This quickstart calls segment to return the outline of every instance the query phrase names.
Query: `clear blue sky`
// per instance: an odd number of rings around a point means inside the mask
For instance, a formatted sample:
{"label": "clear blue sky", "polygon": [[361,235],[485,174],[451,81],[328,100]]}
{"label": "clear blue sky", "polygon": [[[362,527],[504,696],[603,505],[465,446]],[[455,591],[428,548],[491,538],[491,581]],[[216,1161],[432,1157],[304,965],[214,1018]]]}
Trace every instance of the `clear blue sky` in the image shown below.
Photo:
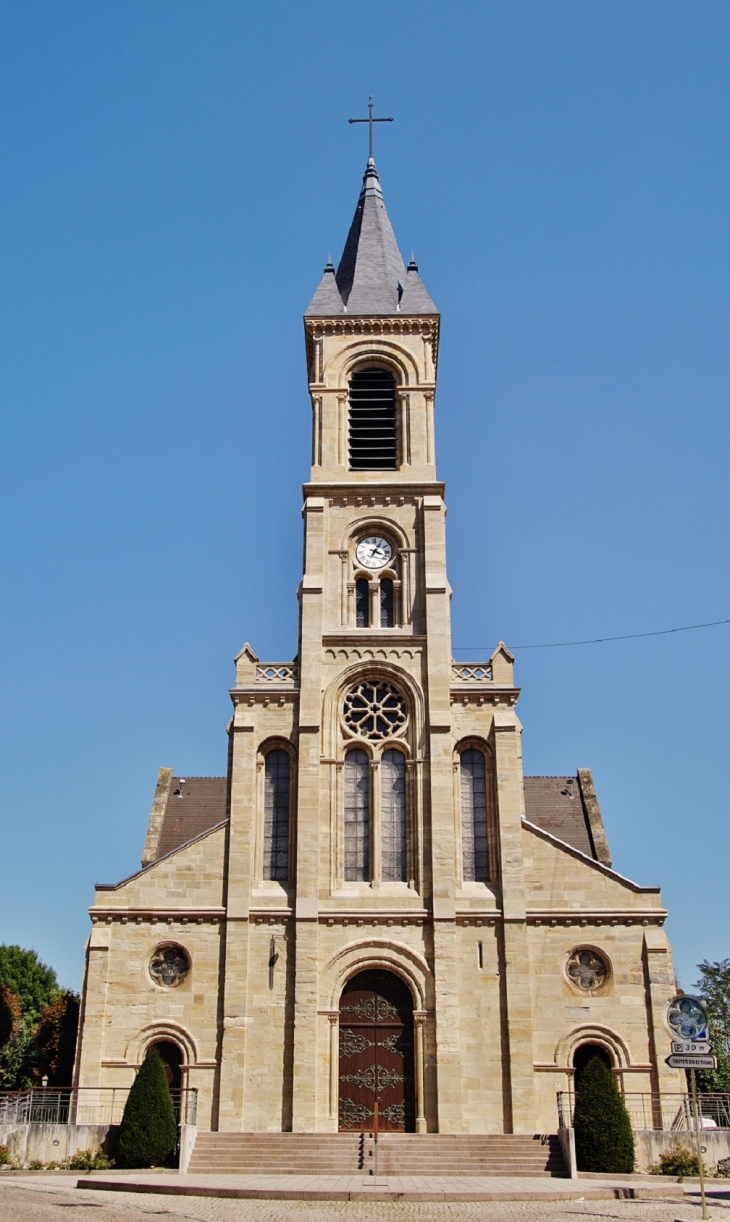
{"label": "clear blue sky", "polygon": [[[93,882],[118,880],[137,868],[158,767],[207,776],[224,773],[233,656],[247,638],[264,660],[294,656],[301,553],[301,483],[308,475],[310,419],[301,317],[329,252],[339,258],[365,167],[366,134],[345,121],[375,96],[377,110],[397,119],[377,131],[376,155],[390,215],[406,258],[413,249],[443,319],[437,416],[439,476],[447,481],[454,638],[459,658],[486,658],[500,637],[512,646],[659,629],[728,617],[728,204],[730,8],[726,2],[415,2],[126,0],[122,3],[0,2],[1,358],[1,866],[0,939],[34,947],[68,985],[79,987]],[[662,883],[681,982],[691,985],[699,959],[730,956],[727,913],[730,626],[698,632],[579,648],[516,652],[526,772],[551,775],[592,767],[617,869],[644,884]]]}

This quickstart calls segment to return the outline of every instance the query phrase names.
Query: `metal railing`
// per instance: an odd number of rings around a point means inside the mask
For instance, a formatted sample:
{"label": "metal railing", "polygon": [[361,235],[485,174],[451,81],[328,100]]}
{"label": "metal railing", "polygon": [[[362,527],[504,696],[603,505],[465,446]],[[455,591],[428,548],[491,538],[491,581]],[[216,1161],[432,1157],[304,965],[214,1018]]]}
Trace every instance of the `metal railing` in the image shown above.
{"label": "metal railing", "polygon": [[[36,1088],[19,1092],[0,1092],[0,1127],[31,1123],[93,1125],[118,1124],[121,1120],[130,1087],[82,1087],[77,1089],[65,1088]],[[197,1088],[170,1090],[177,1124],[195,1124],[197,1116]]]}
{"label": "metal railing", "polygon": [[[651,1130],[673,1132],[690,1131],[694,1129],[691,1096],[685,1092],[626,1092],[622,1095],[634,1131]],[[730,1129],[730,1093],[698,1093],[699,1109],[702,1129]],[[557,1090],[558,1123],[561,1128],[572,1127],[575,1102],[575,1091]]]}

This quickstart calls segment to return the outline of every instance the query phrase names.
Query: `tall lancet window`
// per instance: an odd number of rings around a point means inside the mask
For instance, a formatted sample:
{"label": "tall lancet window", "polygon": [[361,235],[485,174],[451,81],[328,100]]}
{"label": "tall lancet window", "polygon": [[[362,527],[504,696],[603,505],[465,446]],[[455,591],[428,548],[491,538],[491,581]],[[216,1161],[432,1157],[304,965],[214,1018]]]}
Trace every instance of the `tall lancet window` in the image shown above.
{"label": "tall lancet window", "polygon": [[381,826],[382,848],[382,877],[384,881],[406,881],[406,765],[404,755],[399,750],[388,750],[383,753],[380,772],[381,776]]}
{"label": "tall lancet window", "polygon": [[460,762],[462,843],[463,855],[463,877],[465,881],[489,881],[489,872],[486,797],[486,779],[485,758],[482,752],[476,749],[468,749],[462,752]]}
{"label": "tall lancet window", "polygon": [[392,373],[383,369],[366,368],[353,373],[349,386],[349,465],[351,470],[394,470],[397,465],[397,435],[396,384]]}
{"label": "tall lancet window", "polygon": [[346,754],[344,768],[344,878],[349,881],[368,881],[370,876],[370,804],[369,759],[364,750],[354,749]]}
{"label": "tall lancet window", "polygon": [[277,749],[267,753],[264,769],[264,848],[263,877],[268,880],[286,881],[288,876],[290,791],[291,762],[289,754],[285,750]]}

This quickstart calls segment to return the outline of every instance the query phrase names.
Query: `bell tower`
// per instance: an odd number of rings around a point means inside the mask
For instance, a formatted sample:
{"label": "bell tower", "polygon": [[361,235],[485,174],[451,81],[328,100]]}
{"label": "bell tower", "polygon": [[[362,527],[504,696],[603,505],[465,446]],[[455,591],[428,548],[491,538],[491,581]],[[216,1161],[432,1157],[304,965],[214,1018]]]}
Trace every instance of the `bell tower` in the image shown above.
{"label": "bell tower", "polygon": [[[296,898],[297,964],[308,940],[312,943],[304,965],[316,958],[317,918],[323,905],[352,910],[356,924],[381,912],[391,923],[396,913],[423,921],[433,911],[440,919],[428,934],[429,950],[441,965],[435,976],[441,1130],[461,1127],[456,976],[453,784],[450,702],[450,590],[446,576],[444,488],[436,477],[434,423],[439,315],[413,260],[405,267],[388,216],[375,163],[371,157],[339,267],[328,264],[304,318],[312,416],[312,462],[310,482],[304,486],[304,572],[300,590],[299,800]],[[301,1020],[295,1038],[295,1127],[313,1127],[315,1115],[296,1117],[297,1106],[306,1096],[306,1084],[296,1079],[298,1064],[307,1074],[303,1043],[315,1035]],[[297,1012],[316,1012],[316,980],[297,967]],[[403,832],[396,845],[388,819],[402,789]],[[414,1128],[425,1129],[423,1090]]]}

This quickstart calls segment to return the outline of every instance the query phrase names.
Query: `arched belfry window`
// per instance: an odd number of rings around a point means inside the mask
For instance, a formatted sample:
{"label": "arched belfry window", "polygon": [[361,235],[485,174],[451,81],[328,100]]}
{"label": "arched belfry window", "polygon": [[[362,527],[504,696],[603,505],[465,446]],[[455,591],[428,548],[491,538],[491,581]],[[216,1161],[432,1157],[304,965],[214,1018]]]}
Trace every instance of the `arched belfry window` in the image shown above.
{"label": "arched belfry window", "polygon": [[461,814],[463,863],[463,877],[465,881],[488,881],[489,875],[485,757],[481,750],[471,748],[461,752],[460,763]]}
{"label": "arched belfry window", "polygon": [[349,383],[349,465],[351,470],[394,470],[397,465],[397,436],[396,383],[393,374],[386,369],[366,368],[354,372]]}
{"label": "arched belfry window", "polygon": [[273,749],[266,755],[264,767],[264,829],[263,878],[269,880],[286,881],[288,877],[291,762],[288,752],[282,749]]}

